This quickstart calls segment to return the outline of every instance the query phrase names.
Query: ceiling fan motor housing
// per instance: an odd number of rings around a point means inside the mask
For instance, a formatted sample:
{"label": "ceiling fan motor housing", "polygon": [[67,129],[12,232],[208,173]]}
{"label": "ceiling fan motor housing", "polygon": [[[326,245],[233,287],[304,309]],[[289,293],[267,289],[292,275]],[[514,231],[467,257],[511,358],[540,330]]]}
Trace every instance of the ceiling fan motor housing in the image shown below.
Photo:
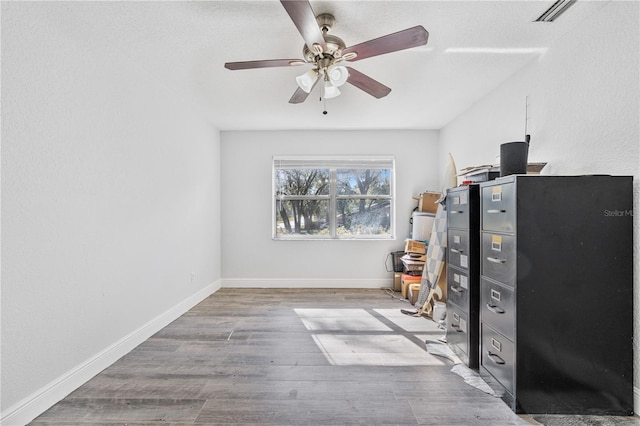
{"label": "ceiling fan motor housing", "polygon": [[331,30],[331,29],[335,23],[335,17],[331,14],[327,13],[323,13],[316,16],[316,20],[321,30],[325,33]]}
{"label": "ceiling fan motor housing", "polygon": [[[324,37],[326,45],[326,49],[322,52],[322,56],[328,56],[336,59],[342,57],[342,51],[346,48],[344,41],[338,37],[333,35],[325,34],[324,33]],[[310,63],[314,63],[321,58],[321,56],[312,51],[305,45],[303,48],[303,56],[306,61]]]}

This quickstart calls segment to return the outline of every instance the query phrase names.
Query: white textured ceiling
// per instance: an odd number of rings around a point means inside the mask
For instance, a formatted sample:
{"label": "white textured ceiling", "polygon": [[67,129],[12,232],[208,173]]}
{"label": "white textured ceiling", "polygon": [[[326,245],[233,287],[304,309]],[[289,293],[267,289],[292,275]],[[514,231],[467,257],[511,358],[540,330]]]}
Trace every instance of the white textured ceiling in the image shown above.
{"label": "white textured ceiling", "polygon": [[430,35],[426,46],[352,62],[351,66],[393,89],[388,96],[378,100],[348,84],[343,87],[341,96],[327,101],[328,115],[323,115],[317,87],[303,104],[289,104],[288,100],[296,89],[295,76],[305,71],[306,66],[231,71],[224,68],[224,62],[265,59],[302,58],[303,40],[278,0],[256,1],[160,2],[70,2],[56,5],[66,9],[61,22],[72,37],[84,37],[138,71],[156,80],[177,94],[197,103],[215,126],[222,130],[289,129],[439,129],[515,72],[542,55],[551,42],[602,6],[603,2],[581,0],[554,23],[532,23],[553,1],[311,1],[315,14],[327,12],[335,15],[336,23],[331,33],[341,37],[349,46],[417,25],[425,26]]}

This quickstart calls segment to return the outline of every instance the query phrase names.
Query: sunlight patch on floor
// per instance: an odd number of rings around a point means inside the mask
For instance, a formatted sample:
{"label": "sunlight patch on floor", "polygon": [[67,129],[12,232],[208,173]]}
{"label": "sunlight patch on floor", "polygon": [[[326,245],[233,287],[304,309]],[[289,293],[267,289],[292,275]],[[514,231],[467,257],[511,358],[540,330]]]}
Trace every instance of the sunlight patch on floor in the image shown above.
{"label": "sunlight patch on floor", "polygon": [[392,331],[391,329],[363,309],[320,309],[294,309],[308,330],[315,331],[330,331],[334,330],[343,331]]}
{"label": "sunlight patch on floor", "polygon": [[[308,330],[314,332],[313,339],[328,360],[333,365],[404,366],[420,366],[445,365],[443,360],[428,353],[424,344],[425,333],[432,337],[434,332],[439,332],[437,324],[425,318],[406,316],[396,309],[374,309],[375,315],[364,309],[293,309]],[[416,337],[413,333],[420,333],[421,337]],[[386,325],[393,323],[392,327]]]}
{"label": "sunlight patch on floor", "polygon": [[404,336],[394,335],[348,335],[322,334],[313,336],[315,342],[332,365],[406,366],[422,366],[445,365],[443,361],[431,355]]}

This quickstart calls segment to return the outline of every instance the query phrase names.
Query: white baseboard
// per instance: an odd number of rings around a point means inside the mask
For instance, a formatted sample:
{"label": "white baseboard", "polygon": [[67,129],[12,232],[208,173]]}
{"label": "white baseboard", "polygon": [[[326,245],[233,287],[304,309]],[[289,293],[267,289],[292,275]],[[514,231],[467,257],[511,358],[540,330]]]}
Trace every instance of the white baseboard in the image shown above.
{"label": "white baseboard", "polygon": [[389,288],[393,286],[393,278],[383,279],[318,279],[296,278],[260,279],[246,278],[238,278],[226,279],[222,278],[222,288],[364,288],[368,289]]}
{"label": "white baseboard", "polygon": [[0,414],[0,424],[4,426],[21,426],[30,422],[86,382],[183,314],[210,295],[221,288],[221,281],[212,283],[129,334],[81,364],[68,371],[56,379],[32,394],[7,409]]}
{"label": "white baseboard", "polygon": [[[201,301],[222,287],[229,288],[390,288],[391,284],[388,279],[223,279],[209,285],[105,349],[88,360],[72,369],[24,399],[0,413],[0,426],[21,426],[30,422],[45,411],[157,332],[179,317]],[[634,386],[633,390],[634,402],[634,412],[640,412],[640,389]]]}

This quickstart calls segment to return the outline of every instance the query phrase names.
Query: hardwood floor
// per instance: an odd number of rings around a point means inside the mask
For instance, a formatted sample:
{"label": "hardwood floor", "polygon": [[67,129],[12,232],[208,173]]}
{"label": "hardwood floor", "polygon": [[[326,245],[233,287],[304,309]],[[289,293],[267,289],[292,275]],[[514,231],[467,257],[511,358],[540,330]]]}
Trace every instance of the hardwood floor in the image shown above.
{"label": "hardwood floor", "polygon": [[453,362],[427,352],[425,342],[442,336],[443,332],[429,318],[404,316],[400,311],[411,306],[381,290],[261,289],[221,289],[155,335],[34,420],[33,425],[74,425],[78,424],[123,425],[171,424],[176,425],[211,424],[275,425],[418,424],[443,425],[595,424],[640,424],[637,418],[621,418],[565,416],[517,416],[499,399],[465,383],[461,377],[451,372]]}

